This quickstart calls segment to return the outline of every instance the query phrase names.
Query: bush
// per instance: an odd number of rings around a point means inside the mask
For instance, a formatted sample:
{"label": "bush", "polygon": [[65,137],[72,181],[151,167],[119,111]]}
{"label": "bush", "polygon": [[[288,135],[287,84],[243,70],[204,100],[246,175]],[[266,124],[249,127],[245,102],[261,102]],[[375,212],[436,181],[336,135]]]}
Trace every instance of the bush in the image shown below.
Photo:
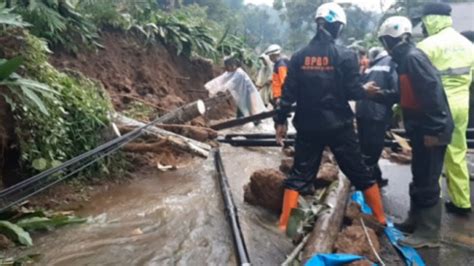
{"label": "bush", "polygon": [[86,78],[79,73],[73,72],[64,73],[57,70],[48,63],[45,45],[41,40],[27,33],[22,32],[23,36],[10,36],[20,42],[13,47],[4,47],[0,48],[4,54],[18,53],[24,55],[24,68],[21,74],[29,78],[48,85],[53,90],[58,93],[53,97],[39,96],[46,107],[47,114],[39,111],[38,107],[22,100],[23,98],[12,96],[10,103],[14,116],[16,134],[20,144],[22,168],[32,173],[47,169],[97,146],[103,141],[100,133],[109,125],[108,113],[113,109],[111,103],[104,90],[99,83]]}

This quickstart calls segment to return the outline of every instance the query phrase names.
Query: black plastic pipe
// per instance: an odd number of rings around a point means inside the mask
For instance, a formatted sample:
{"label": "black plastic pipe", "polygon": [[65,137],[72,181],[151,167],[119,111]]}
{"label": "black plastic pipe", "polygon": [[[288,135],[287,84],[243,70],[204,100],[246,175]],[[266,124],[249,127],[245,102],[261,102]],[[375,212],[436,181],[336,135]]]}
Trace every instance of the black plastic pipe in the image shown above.
{"label": "black plastic pipe", "polygon": [[222,160],[219,149],[214,149],[214,158],[215,166],[217,173],[222,196],[224,202],[225,210],[231,230],[235,249],[237,257],[239,264],[243,266],[247,266],[251,265],[250,260],[243,235],[240,226],[239,220],[238,213],[237,209],[233,200],[232,193],[228,182],[228,178],[225,172],[224,166]]}

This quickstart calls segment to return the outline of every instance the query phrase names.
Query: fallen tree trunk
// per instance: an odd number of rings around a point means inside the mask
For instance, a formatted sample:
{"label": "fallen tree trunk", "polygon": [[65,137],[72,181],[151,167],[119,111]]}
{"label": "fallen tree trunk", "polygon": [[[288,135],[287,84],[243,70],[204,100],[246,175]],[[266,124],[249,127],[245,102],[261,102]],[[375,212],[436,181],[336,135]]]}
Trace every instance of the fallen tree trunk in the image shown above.
{"label": "fallen tree trunk", "polygon": [[332,183],[328,194],[325,199],[324,203],[330,207],[330,208],[319,216],[310,235],[306,245],[303,250],[302,259],[302,266],[314,255],[320,253],[332,253],[334,244],[341,228],[348,198],[350,187],[349,181],[344,177],[340,175],[338,180]]}
{"label": "fallen tree trunk", "polygon": [[158,125],[158,127],[171,131],[180,135],[181,135],[203,142],[209,140],[216,139],[218,135],[218,132],[209,128],[205,127],[194,126],[186,125],[166,124],[168,125]]}
{"label": "fallen tree trunk", "polygon": [[[210,145],[191,139],[185,137],[163,129],[156,127],[149,127],[144,130],[146,134],[153,135],[167,140],[171,146],[180,150],[205,158],[207,158],[211,149]],[[116,113],[114,117],[117,123],[121,124],[128,127],[141,127],[145,125],[145,123],[126,117],[120,114]]]}
{"label": "fallen tree trunk", "polygon": [[188,104],[173,112],[173,116],[170,116],[163,119],[162,124],[182,124],[192,120],[197,117],[204,115],[206,111],[206,107],[203,101],[202,100],[198,100],[196,101]]}

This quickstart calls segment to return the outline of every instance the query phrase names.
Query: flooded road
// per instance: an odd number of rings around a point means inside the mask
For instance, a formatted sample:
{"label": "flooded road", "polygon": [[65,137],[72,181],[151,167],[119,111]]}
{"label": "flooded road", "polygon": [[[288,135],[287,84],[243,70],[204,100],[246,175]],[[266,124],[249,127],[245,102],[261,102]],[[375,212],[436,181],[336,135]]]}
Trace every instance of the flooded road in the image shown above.
{"label": "flooded road", "polygon": [[[442,247],[438,249],[420,249],[419,252],[428,266],[439,266],[450,265],[463,266],[474,265],[474,213],[467,217],[460,217],[446,212],[443,206],[442,231]],[[395,222],[405,220],[409,207],[409,199],[408,195],[409,185],[411,181],[411,171],[409,165],[397,165],[384,160],[381,164],[381,167],[385,177],[389,179],[389,185],[383,189],[384,202],[384,206],[388,214]],[[448,199],[446,181],[444,177],[442,181],[443,187],[443,201]],[[470,155],[470,161],[474,163],[474,156]],[[471,198],[474,199],[474,190],[471,190]],[[474,187],[474,182],[471,182],[471,188]]]}
{"label": "flooded road", "polygon": [[[165,173],[149,168],[135,173],[139,178],[134,179],[132,183],[118,187],[91,199],[90,204],[79,214],[92,217],[87,224],[66,227],[34,238],[35,246],[20,254],[42,253],[42,257],[39,264],[44,265],[236,265],[231,234],[224,213],[224,208],[216,177],[212,156],[206,160],[196,159],[193,163],[179,170]],[[247,183],[252,172],[265,167],[279,167],[280,155],[278,149],[262,151],[224,146],[221,151],[225,167],[234,196],[234,200],[239,210],[241,225],[253,265],[276,265],[282,262],[293,247],[290,240],[277,231],[277,216],[261,209],[249,206],[243,202],[243,185]]]}

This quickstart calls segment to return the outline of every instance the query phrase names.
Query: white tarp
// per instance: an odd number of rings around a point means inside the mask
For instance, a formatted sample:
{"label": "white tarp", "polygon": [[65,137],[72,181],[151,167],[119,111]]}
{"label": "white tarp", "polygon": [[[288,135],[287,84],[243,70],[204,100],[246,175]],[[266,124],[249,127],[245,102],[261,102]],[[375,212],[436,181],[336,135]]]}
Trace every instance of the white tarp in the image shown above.
{"label": "white tarp", "polygon": [[215,96],[218,92],[229,91],[233,97],[241,113],[245,116],[254,115],[267,111],[261,98],[259,93],[247,73],[240,68],[233,72],[226,72],[205,84],[205,88],[210,92],[210,97]]}

